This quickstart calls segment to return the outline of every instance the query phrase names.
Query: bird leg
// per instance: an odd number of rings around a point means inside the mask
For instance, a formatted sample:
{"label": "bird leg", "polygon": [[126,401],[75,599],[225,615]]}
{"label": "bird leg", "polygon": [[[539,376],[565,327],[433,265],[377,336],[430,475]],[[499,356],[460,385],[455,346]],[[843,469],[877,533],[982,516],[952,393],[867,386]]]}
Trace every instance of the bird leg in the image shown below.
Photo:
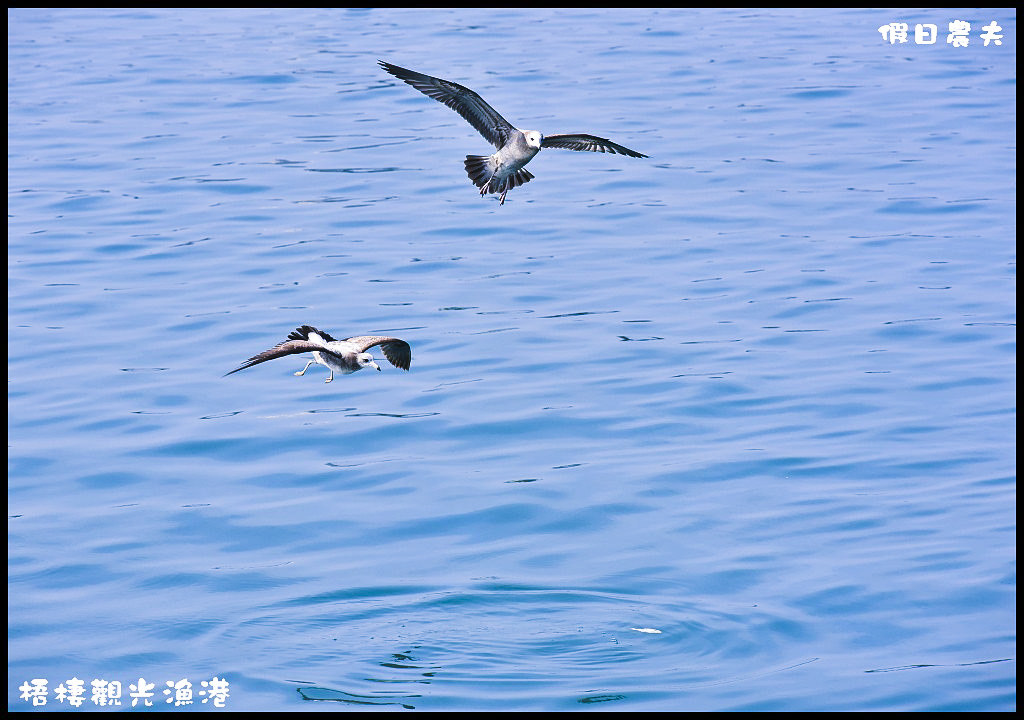
{"label": "bird leg", "polygon": [[333,381],[333,369],[330,369],[330,373],[329,377],[325,380],[325,383],[329,383]]}
{"label": "bird leg", "polygon": [[315,360],[310,360],[307,364],[303,370],[294,373],[294,375],[298,376],[302,376],[311,365],[314,364]]}

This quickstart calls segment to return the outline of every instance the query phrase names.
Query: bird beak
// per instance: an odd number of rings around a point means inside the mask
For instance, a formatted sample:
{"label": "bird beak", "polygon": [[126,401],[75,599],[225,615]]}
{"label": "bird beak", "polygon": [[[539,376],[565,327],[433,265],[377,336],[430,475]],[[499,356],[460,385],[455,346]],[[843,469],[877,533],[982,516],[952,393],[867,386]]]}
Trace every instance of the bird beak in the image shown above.
{"label": "bird beak", "polygon": [[380,366],[375,363],[376,362],[372,362],[370,363],[379,373],[381,370]]}

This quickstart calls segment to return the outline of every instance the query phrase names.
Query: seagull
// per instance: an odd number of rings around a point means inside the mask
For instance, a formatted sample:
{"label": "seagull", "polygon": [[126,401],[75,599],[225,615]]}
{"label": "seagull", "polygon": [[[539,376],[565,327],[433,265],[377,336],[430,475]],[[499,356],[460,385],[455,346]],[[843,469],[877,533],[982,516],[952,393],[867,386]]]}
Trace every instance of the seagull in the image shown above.
{"label": "seagull", "polygon": [[481,135],[499,150],[492,155],[466,155],[465,166],[469,177],[480,190],[480,194],[501,192],[499,205],[503,205],[508,190],[533,180],[534,176],[523,168],[543,147],[553,147],[582,151],[617,153],[638,158],[647,158],[648,156],[594,135],[574,133],[543,136],[539,131],[525,131],[515,128],[475,92],[457,83],[426,75],[382,61],[377,61],[383,69],[428,96],[450,107],[471,124]]}
{"label": "seagull", "polygon": [[298,353],[312,352],[314,358],[308,361],[304,369],[293,374],[300,377],[315,363],[326,366],[331,372],[325,383],[332,382],[335,372],[349,374],[369,366],[381,371],[368,349],[380,345],[384,355],[393,366],[408,371],[411,359],[410,345],[405,341],[397,338],[384,336],[357,336],[338,341],[327,333],[309,325],[303,325],[290,333],[287,340],[251,358],[234,370],[230,371],[226,376],[272,359]]}

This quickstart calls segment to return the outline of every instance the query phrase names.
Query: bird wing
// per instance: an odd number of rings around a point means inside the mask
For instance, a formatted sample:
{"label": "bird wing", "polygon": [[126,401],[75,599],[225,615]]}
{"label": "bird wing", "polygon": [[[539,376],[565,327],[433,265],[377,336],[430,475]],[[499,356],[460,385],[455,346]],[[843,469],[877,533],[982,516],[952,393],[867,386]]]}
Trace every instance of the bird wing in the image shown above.
{"label": "bird wing", "polygon": [[603,138],[587,134],[558,134],[545,136],[542,141],[542,147],[552,147],[563,148],[578,151],[587,151],[618,154],[639,158],[647,158],[648,156],[637,152]]}
{"label": "bird wing", "polygon": [[346,339],[346,342],[353,344],[361,352],[366,352],[369,348],[379,345],[388,361],[398,369],[409,370],[411,359],[411,349],[409,344],[405,341],[397,338],[384,336],[357,336]]}
{"label": "bird wing", "polygon": [[334,342],[336,339],[329,334],[315,327],[308,325],[304,325],[289,333],[288,339],[303,340],[308,340],[311,333],[318,335],[326,342]]}
{"label": "bird wing", "polygon": [[312,351],[316,351],[331,354],[336,354],[320,344],[304,340],[294,339],[283,342],[272,348],[264,351],[251,358],[234,370],[230,371],[225,376],[270,360],[289,355]]}
{"label": "bird wing", "polygon": [[473,126],[488,141],[499,149],[503,147],[515,131],[514,127],[487,103],[475,92],[457,83],[426,75],[382,61],[377,61],[383,69],[428,96],[435,99],[453,109]]}

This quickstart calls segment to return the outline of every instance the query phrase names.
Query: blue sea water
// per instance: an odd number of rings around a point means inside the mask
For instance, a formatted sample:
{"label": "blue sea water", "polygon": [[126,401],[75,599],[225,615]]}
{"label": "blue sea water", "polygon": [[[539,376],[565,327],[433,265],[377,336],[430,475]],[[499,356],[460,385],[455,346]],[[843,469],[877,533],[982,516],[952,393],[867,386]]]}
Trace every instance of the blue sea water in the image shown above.
{"label": "blue sea water", "polygon": [[[153,685],[154,709],[211,709],[202,681],[227,680],[226,710],[829,711],[1015,710],[1015,378],[1016,12],[1008,10],[646,10],[8,9],[9,710],[67,709],[56,688],[78,677],[94,710],[92,680],[122,683],[121,709],[140,678]],[[650,155],[650,159],[546,149],[528,166],[537,179],[510,192],[504,206],[472,187],[461,161],[490,147],[461,117],[377,68],[378,58],[471,86],[516,126],[548,133],[590,132]],[[340,336],[388,333],[412,343],[412,367],[326,378],[298,355],[222,376],[304,323]],[[911,41],[890,45],[877,28],[907,21]],[[969,46],[946,43],[947,24],[971,22]],[[191,682],[195,703],[177,707],[166,683]],[[34,705],[21,687],[46,679],[47,705]],[[916,23],[939,26],[935,45],[914,43]],[[982,25],[1000,25],[1002,44],[982,44]]]}

